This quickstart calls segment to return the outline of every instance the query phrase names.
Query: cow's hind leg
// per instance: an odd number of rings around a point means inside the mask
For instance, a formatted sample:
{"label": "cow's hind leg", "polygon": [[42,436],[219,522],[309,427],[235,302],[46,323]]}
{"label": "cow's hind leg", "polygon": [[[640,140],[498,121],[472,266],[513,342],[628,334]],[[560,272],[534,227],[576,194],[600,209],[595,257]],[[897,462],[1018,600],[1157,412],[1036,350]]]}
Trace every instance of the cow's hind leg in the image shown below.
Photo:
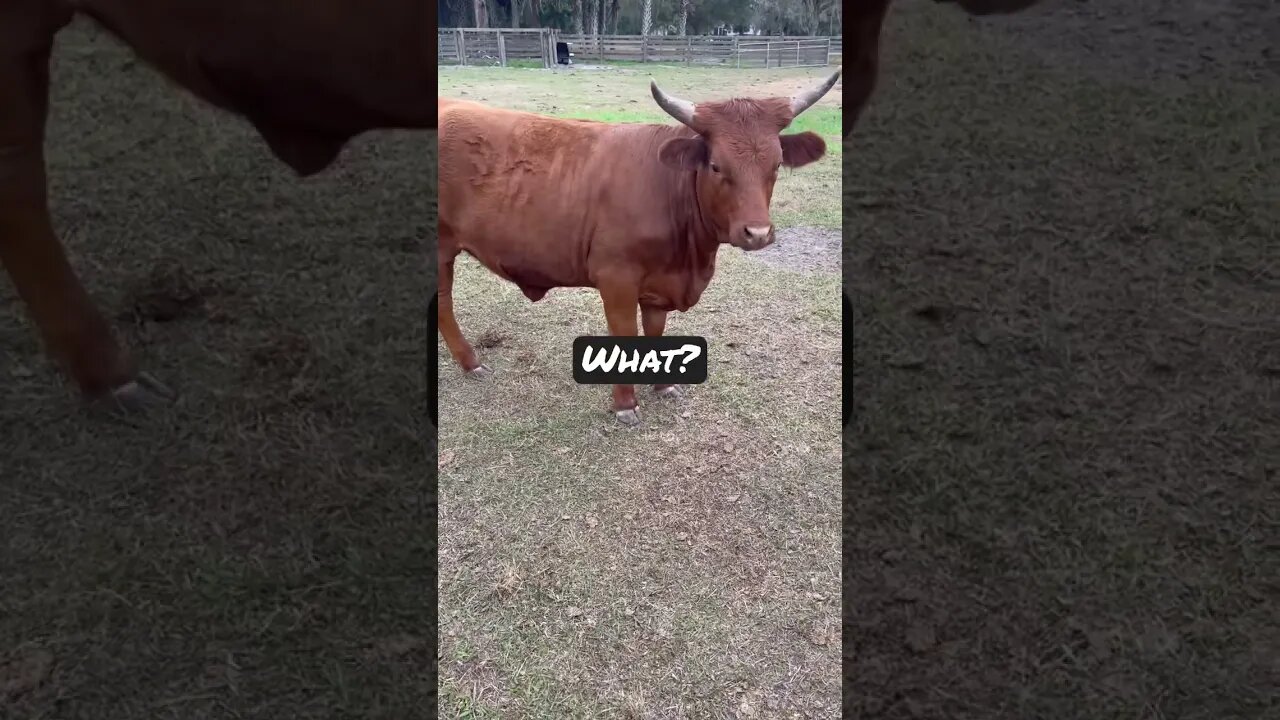
{"label": "cow's hind leg", "polygon": [[[644,332],[646,336],[657,337],[663,334],[668,315],[667,311],[641,306],[641,319]],[[680,398],[683,394],[678,385],[664,384],[656,384],[652,387],[658,396],[664,398]]]}
{"label": "cow's hind leg", "polygon": [[452,356],[465,373],[472,377],[483,378],[492,374],[492,370],[479,362],[473,347],[464,337],[457,323],[453,308],[452,288],[454,276],[454,262],[459,251],[447,233],[442,231],[439,239],[438,262],[438,287],[437,320],[438,328]]}
{"label": "cow's hind leg", "polygon": [[140,377],[103,316],[80,283],[52,227],[49,215],[43,147],[49,92],[49,63],[54,34],[70,20],[70,12],[44,0],[20,0],[0,4],[0,258],[45,342],[47,352],[59,362],[88,399],[105,399],[113,409],[135,410],[170,396],[171,392],[146,375]]}

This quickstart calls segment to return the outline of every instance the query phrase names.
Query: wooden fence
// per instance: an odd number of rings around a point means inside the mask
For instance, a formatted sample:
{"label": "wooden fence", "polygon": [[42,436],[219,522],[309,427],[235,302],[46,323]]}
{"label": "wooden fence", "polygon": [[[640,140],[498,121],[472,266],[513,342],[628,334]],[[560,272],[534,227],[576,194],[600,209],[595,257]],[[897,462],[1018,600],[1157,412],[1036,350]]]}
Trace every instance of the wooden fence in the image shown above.
{"label": "wooden fence", "polygon": [[438,62],[442,65],[483,65],[508,66],[512,60],[533,60],[545,67],[555,66],[555,42],[562,41],[569,43],[576,63],[595,61],[620,61],[714,65],[753,68],[824,66],[842,62],[842,39],[838,37],[786,36],[729,36],[589,35],[563,34],[553,29],[463,28],[443,28],[438,30]]}
{"label": "wooden fence", "polygon": [[438,33],[438,65],[490,65],[506,67],[513,60],[531,60],[550,68],[554,63],[554,30],[544,29],[476,28],[439,28]]}
{"label": "wooden fence", "polygon": [[842,58],[842,41],[840,37],[782,36],[682,36],[595,35],[557,34],[557,39],[570,43],[577,62],[602,61],[618,61],[726,65],[736,67],[788,67],[821,66],[840,63]]}

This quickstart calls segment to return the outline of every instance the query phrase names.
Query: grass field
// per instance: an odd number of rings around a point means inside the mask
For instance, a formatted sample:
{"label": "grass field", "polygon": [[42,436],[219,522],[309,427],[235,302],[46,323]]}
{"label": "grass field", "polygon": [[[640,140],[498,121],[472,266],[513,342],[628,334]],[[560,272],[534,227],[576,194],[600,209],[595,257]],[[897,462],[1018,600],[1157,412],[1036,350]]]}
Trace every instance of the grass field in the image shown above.
{"label": "grass field", "polygon": [[[839,704],[839,276],[833,267],[801,271],[777,255],[768,263],[728,247],[721,252],[716,276],[700,303],[686,314],[673,313],[666,332],[707,336],[710,344],[710,380],[677,401],[657,401],[647,387],[638,389],[643,425],[631,431],[612,420],[608,386],[575,386],[569,369],[572,338],[606,331],[600,300],[591,290],[557,290],[535,305],[466,256],[458,260],[454,296],[460,325],[496,374],[481,382],[464,379],[441,342],[439,350],[441,718],[715,718],[755,712],[760,717],[834,717]],[[822,71],[755,72],[658,67],[556,71],[441,68],[441,94],[572,117],[622,121],[668,122],[647,90],[651,74],[667,90],[694,100],[771,92],[788,94],[824,77]],[[827,135],[831,156],[779,178],[774,219],[781,227],[835,228],[839,212],[839,86],[796,125]],[[778,243],[786,252],[804,253],[794,237]]]}
{"label": "grass field", "polygon": [[856,308],[855,332],[845,340],[855,378],[854,413],[845,442],[845,625],[851,716],[865,718],[1211,719],[1280,717],[1280,490],[1280,202],[1280,66],[1264,50],[1280,33],[1280,6],[1256,0],[1173,3],[1050,3],[1021,17],[974,22],[930,3],[902,3],[890,17],[881,89],[846,150],[844,280]]}
{"label": "grass field", "polygon": [[424,395],[427,181],[434,164],[425,134],[376,134],[356,141],[331,171],[304,182],[293,177],[246,125],[178,93],[103,34],[78,24],[58,36],[48,148],[55,220],[83,277],[150,370],[183,394],[177,405],[130,426],[88,414],[48,365],[9,281],[0,282],[0,680],[0,717],[17,719],[406,718],[417,716],[429,696],[432,537]]}

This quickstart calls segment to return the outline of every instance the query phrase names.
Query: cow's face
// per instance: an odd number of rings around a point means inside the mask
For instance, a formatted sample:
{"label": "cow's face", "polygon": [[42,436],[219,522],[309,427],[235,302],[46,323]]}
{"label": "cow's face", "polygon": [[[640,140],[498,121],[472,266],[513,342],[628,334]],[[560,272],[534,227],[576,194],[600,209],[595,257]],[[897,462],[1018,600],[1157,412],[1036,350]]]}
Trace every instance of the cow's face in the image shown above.
{"label": "cow's face", "polygon": [[824,95],[840,76],[838,71],[817,87],[793,98],[742,99],[696,105],[665,94],[655,84],[650,87],[659,106],[698,133],[697,137],[668,140],[660,149],[660,159],[669,166],[695,171],[699,206],[722,234],[722,240],[746,250],[759,250],[774,242],[775,234],[769,214],[770,202],[779,171],[782,167],[797,168],[819,160],[826,152],[825,142],[816,133],[781,134],[792,120]]}

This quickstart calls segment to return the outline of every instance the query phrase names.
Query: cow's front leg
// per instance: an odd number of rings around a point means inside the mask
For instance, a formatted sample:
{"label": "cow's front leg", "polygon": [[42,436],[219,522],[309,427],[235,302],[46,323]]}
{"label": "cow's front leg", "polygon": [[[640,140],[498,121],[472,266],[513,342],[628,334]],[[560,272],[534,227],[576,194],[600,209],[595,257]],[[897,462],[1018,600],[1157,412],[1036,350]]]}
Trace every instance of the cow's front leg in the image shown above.
{"label": "cow's front leg", "polygon": [[[605,281],[599,285],[609,329],[611,336],[637,336],[638,283],[627,281]],[[638,414],[634,385],[613,385],[613,409],[618,420],[627,425],[636,425],[641,421]]]}
{"label": "cow's front leg", "polygon": [[43,144],[49,94],[49,61],[54,33],[70,18],[43,11],[45,4],[19,1],[0,10],[0,128],[0,258],[43,338],[47,350],[78,385],[84,397],[91,399],[108,399],[114,405],[134,410],[171,393],[149,377],[140,377],[106,321],[80,283],[52,229],[48,208]]}
{"label": "cow's front leg", "polygon": [[[646,336],[654,337],[661,336],[665,329],[668,312],[650,307],[641,306],[641,320],[644,332]],[[652,387],[658,396],[664,398],[678,398],[682,396],[682,392],[679,386],[668,384],[656,384]]]}

